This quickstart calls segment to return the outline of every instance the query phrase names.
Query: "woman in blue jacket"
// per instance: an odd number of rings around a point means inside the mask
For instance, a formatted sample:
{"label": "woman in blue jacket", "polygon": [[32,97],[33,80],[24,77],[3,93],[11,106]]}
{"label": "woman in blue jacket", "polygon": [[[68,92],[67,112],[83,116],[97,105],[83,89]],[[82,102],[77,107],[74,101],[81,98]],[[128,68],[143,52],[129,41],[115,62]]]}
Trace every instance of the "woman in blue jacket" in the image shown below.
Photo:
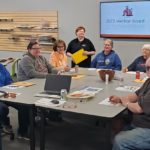
{"label": "woman in blue jacket", "polygon": [[[23,139],[27,139],[28,141],[27,134],[29,123],[29,108],[26,106],[21,106],[20,104],[12,103],[7,104],[0,102],[0,124],[1,122],[5,129],[5,131],[9,132],[10,131],[11,133],[11,128],[8,116],[9,112],[9,108],[7,107],[11,106],[18,110],[18,121],[19,125],[18,132],[19,136],[18,137]],[[10,74],[5,67],[1,64],[0,65],[0,87],[8,85],[12,83],[12,80]]]}
{"label": "woman in blue jacket", "polygon": [[120,59],[116,52],[113,49],[112,51],[113,45],[113,41],[109,39],[106,39],[104,42],[104,50],[96,55],[96,56],[93,60],[91,66],[92,68],[103,69],[121,70],[122,68],[122,64]]}
{"label": "woman in blue jacket", "polygon": [[[10,75],[6,68],[1,64],[0,65],[0,87],[7,85],[12,83],[12,80]],[[4,124],[8,121],[5,120],[7,120],[7,116],[9,112],[8,106],[1,102],[0,103],[0,123],[3,122]]]}

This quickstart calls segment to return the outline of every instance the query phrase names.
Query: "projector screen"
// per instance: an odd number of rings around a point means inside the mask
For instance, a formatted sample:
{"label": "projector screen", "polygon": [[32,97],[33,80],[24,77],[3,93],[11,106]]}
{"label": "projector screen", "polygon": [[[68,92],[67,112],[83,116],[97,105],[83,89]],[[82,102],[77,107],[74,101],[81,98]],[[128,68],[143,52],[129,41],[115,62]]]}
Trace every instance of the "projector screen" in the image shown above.
{"label": "projector screen", "polygon": [[120,2],[100,2],[100,37],[106,37],[133,38],[150,38],[150,1],[122,1]]}

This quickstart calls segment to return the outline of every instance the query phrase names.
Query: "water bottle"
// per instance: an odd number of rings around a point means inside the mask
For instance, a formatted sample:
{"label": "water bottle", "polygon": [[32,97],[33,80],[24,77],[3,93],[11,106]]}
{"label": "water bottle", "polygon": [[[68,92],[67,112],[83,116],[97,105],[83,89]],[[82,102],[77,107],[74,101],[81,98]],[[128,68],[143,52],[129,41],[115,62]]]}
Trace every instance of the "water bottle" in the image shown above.
{"label": "water bottle", "polygon": [[61,100],[62,100],[66,101],[67,99],[67,90],[65,89],[61,89]]}
{"label": "water bottle", "polygon": [[77,65],[75,65],[75,73],[78,73],[79,66]]}
{"label": "water bottle", "polygon": [[109,81],[109,75],[107,73],[105,76],[105,84],[107,85]]}
{"label": "water bottle", "polygon": [[124,86],[124,80],[123,76],[120,76],[119,79],[119,86],[122,87]]}

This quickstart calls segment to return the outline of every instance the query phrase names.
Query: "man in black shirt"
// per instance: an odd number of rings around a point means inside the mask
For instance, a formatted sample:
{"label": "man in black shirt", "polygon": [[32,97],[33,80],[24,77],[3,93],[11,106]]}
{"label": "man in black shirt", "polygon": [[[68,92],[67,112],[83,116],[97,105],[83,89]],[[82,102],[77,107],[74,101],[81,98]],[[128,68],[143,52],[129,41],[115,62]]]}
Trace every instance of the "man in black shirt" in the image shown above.
{"label": "man in black shirt", "polygon": [[113,150],[150,150],[150,58],[148,58],[148,59],[146,62],[146,72],[148,77],[149,77],[145,82],[141,88],[134,93],[128,95],[123,97],[113,96],[110,97],[110,101],[114,103],[120,103],[128,109],[133,113],[133,120],[130,126],[125,131],[121,131],[120,133],[116,135],[113,146]]}
{"label": "man in black shirt", "polygon": [[[75,31],[77,38],[71,41],[68,46],[67,51],[66,49],[67,56],[71,57],[72,54],[83,48],[84,50],[83,55],[86,55],[88,58],[78,64],[80,66],[78,67],[90,68],[91,64],[91,56],[95,54],[95,48],[93,44],[89,39],[85,38],[85,28],[81,26],[79,26]],[[72,65],[70,66],[74,67],[75,65],[75,64],[72,60]]]}

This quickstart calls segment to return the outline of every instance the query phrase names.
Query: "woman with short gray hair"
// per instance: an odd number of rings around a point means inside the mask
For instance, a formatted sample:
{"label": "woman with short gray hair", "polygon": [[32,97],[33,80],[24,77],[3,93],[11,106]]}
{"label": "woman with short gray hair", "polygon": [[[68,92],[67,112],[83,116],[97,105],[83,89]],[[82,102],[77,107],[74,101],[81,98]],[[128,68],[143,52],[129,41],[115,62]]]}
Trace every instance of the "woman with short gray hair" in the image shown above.
{"label": "woman with short gray hair", "polygon": [[147,59],[150,57],[150,44],[144,44],[142,48],[142,56],[137,57],[129,66],[123,69],[123,72],[131,71],[135,71],[146,72],[145,64]]}

